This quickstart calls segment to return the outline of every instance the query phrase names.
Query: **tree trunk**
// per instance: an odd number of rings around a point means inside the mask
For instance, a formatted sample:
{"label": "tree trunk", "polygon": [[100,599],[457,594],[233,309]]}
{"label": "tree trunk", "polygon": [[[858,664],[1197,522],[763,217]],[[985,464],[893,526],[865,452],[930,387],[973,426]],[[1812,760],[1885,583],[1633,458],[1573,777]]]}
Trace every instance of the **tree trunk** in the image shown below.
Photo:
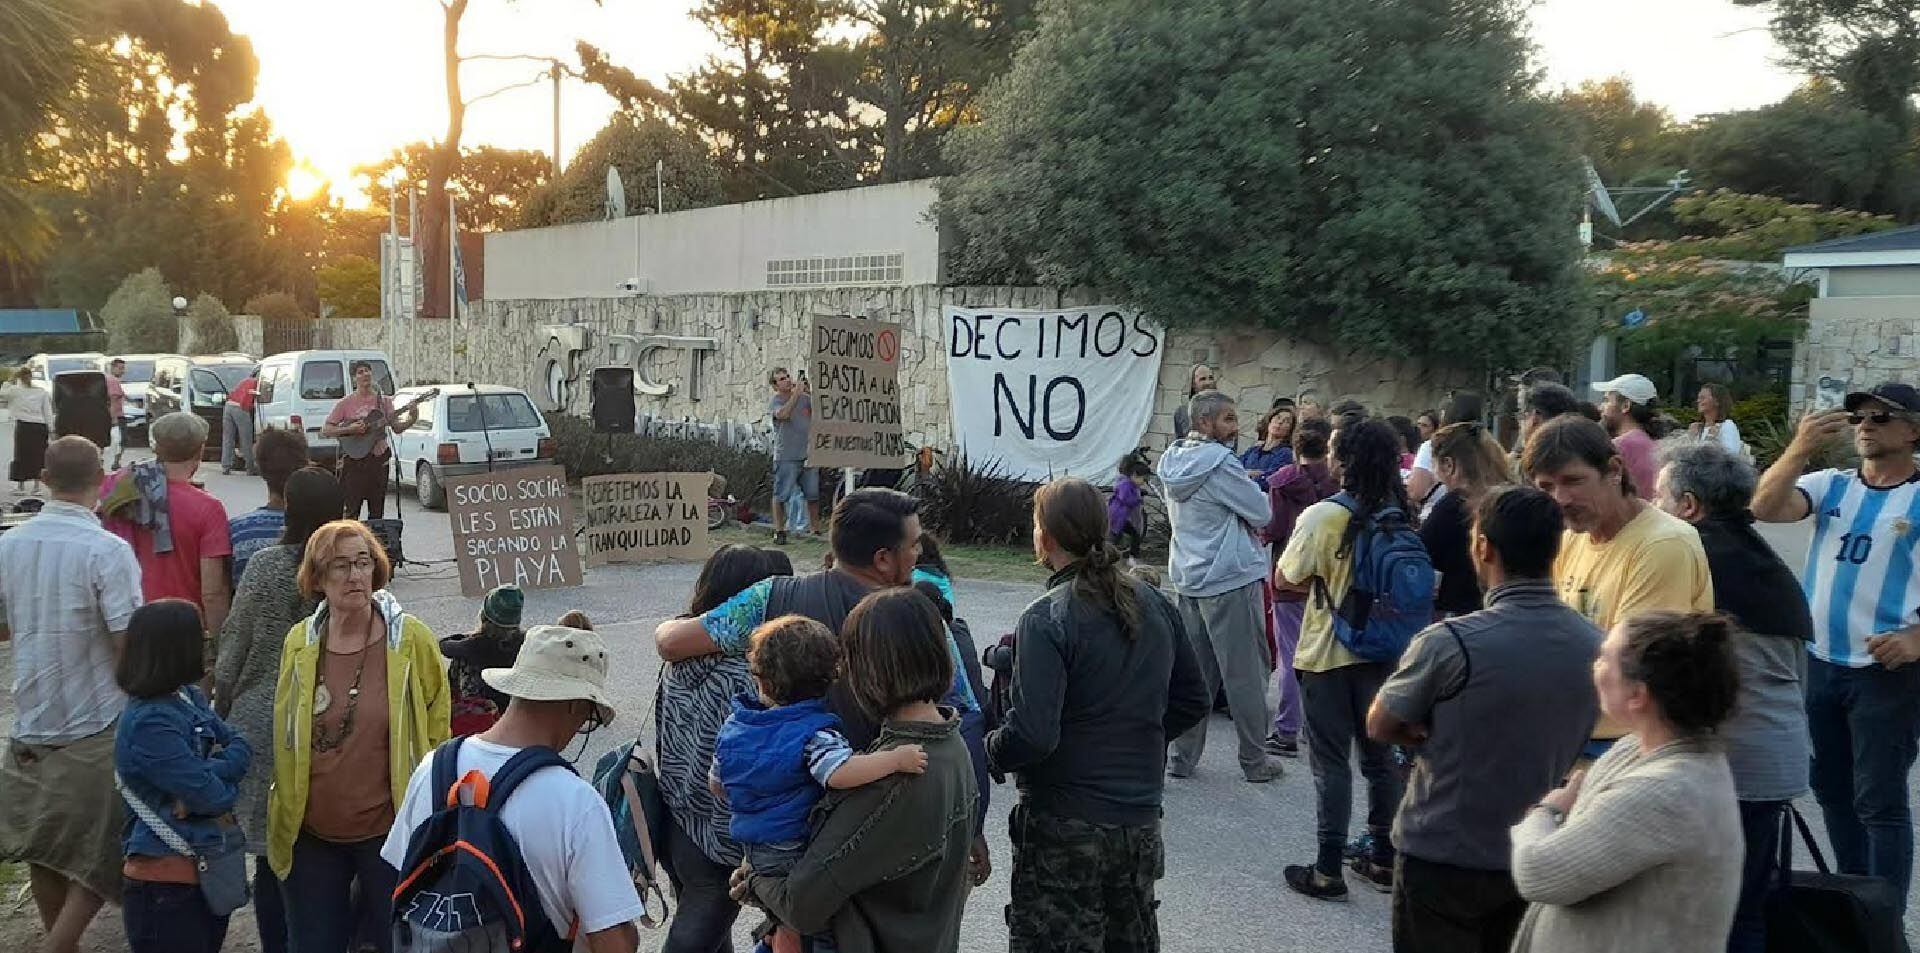
{"label": "tree trunk", "polygon": [[420,196],[419,233],[414,237],[422,275],[426,312],[434,317],[446,317],[452,313],[451,288],[447,287],[448,251],[446,228],[446,184],[456,170],[463,131],[465,107],[460,85],[458,43],[461,20],[470,0],[449,0],[443,4],[443,55],[448,121],[446,134],[431,155],[425,188]]}

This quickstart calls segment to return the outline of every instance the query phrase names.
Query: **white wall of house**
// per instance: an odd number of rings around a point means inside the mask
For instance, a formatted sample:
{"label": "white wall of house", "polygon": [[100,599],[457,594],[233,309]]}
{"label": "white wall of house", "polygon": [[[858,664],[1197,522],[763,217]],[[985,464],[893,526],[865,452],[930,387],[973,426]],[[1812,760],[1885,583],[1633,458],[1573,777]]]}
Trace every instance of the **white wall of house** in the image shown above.
{"label": "white wall of house", "polygon": [[1868,267],[1839,267],[1825,269],[1826,277],[1824,298],[1908,296],[1920,295],[1920,265],[1888,265]]}
{"label": "white wall of house", "polygon": [[[802,290],[827,287],[899,287],[940,283],[940,241],[931,211],[938,194],[933,180],[926,180],[606,221],[490,234],[486,237],[487,297],[492,300],[558,300],[711,293]],[[637,278],[638,288],[623,287]]]}

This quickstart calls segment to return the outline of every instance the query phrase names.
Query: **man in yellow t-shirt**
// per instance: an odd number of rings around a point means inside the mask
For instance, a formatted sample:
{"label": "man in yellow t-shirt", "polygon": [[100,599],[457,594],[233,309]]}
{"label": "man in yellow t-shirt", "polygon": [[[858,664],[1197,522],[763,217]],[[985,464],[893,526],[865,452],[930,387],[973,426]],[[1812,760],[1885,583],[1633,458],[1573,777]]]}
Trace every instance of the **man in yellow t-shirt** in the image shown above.
{"label": "man in yellow t-shirt", "polygon": [[[1581,416],[1561,416],[1539,427],[1530,437],[1522,457],[1522,468],[1535,486],[1553,497],[1562,509],[1567,526],[1552,577],[1562,600],[1604,630],[1645,611],[1712,612],[1715,604],[1705,552],[1693,526],[1641,500],[1621,456],[1601,426]],[[1624,732],[1621,726],[1602,716],[1587,754],[1594,758]]]}

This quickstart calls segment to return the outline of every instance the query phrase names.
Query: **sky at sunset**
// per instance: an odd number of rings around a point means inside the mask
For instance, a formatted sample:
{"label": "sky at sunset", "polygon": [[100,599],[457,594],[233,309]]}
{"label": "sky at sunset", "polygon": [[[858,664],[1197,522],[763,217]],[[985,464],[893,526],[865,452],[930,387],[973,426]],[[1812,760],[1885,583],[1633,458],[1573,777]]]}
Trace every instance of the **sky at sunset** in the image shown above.
{"label": "sky at sunset", "polygon": [[[440,6],[433,0],[335,0],[314,6],[277,0],[216,0],[236,31],[251,37],[261,64],[256,96],[305,165],[295,173],[295,187],[306,192],[324,178],[344,182],[351,169],[409,141],[437,138],[445,127],[440,55]],[[1799,80],[1774,63],[1779,51],[1765,31],[1765,14],[1716,0],[1542,0],[1534,13],[1534,36],[1550,87],[1623,73],[1633,79],[1642,97],[1663,104],[1680,117],[1760,105],[1783,97]],[[518,0],[473,0],[463,26],[462,53],[543,54],[574,62],[573,42],[578,37],[605,49],[615,61],[657,82],[692,69],[717,47],[708,32],[686,16],[693,0]],[[551,88],[545,83],[480,102],[468,111],[465,143],[550,150],[552,131]],[[562,87],[562,149],[569,154],[601,128],[614,103],[592,87],[570,80]],[[469,63],[462,71],[468,97],[531,78],[545,68],[533,63]]]}

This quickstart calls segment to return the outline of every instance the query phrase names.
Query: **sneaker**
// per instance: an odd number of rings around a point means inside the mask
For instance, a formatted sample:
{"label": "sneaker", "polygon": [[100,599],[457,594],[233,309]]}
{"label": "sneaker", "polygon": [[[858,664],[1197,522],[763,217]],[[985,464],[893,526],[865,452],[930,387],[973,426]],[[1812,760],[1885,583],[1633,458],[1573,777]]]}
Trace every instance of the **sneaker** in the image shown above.
{"label": "sneaker", "polygon": [[773,533],[772,542],[776,545],[787,545],[789,542],[789,537],[787,531],[783,530],[778,530]]}
{"label": "sneaker", "polygon": [[1179,779],[1187,779],[1193,777],[1195,769],[1191,766],[1183,766],[1174,761],[1169,759],[1167,770],[1167,775],[1172,778]]}
{"label": "sneaker", "polygon": [[1295,891],[1311,898],[1335,902],[1344,902],[1348,900],[1348,889],[1343,877],[1337,876],[1330,877],[1311,865],[1297,865],[1284,867],[1283,876],[1286,884]]}
{"label": "sneaker", "polygon": [[1347,844],[1343,853],[1345,858],[1349,863],[1359,860],[1369,858],[1373,855],[1373,844],[1374,838],[1371,833],[1362,833]]}
{"label": "sneaker", "polygon": [[1348,860],[1348,867],[1357,874],[1370,886],[1383,893],[1391,893],[1394,886],[1394,870],[1391,864],[1382,865],[1371,857],[1362,857]]}
{"label": "sneaker", "polygon": [[1278,757],[1291,758],[1298,758],[1300,753],[1296,736],[1283,736],[1275,732],[1270,732],[1264,742],[1264,747],[1267,753]]}
{"label": "sneaker", "polygon": [[1284,777],[1284,767],[1279,760],[1270,758],[1260,765],[1243,771],[1243,775],[1246,781],[1253,783],[1264,783]]}

